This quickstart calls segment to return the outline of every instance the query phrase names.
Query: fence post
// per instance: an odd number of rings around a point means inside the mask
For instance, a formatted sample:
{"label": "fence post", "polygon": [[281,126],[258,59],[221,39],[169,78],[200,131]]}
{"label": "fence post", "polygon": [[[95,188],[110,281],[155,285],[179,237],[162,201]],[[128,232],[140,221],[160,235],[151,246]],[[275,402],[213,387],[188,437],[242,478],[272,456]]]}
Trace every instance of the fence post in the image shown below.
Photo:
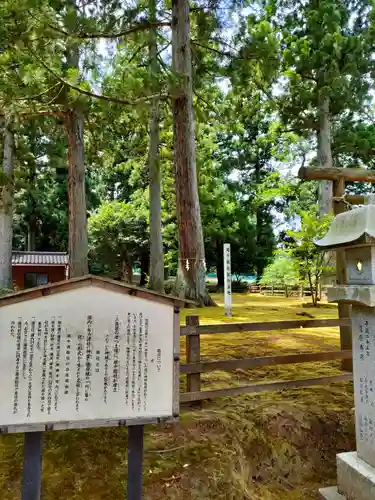
{"label": "fence post", "polygon": [[[186,362],[191,363],[200,362],[200,337],[199,332],[195,334],[186,336]],[[187,392],[199,392],[201,389],[201,380],[200,373],[195,373],[193,374],[187,374]],[[199,316],[186,316],[186,325],[192,327],[199,326]]]}

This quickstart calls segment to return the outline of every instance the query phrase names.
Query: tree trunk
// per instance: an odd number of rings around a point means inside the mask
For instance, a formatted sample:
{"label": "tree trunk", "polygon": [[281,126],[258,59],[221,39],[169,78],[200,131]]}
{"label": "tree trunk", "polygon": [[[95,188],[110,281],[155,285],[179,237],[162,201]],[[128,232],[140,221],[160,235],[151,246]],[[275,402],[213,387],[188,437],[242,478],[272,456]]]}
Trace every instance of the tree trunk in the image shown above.
{"label": "tree trunk", "polygon": [[[88,273],[88,245],[85,179],[84,138],[84,120],[83,113],[78,104],[70,102],[69,89],[66,89],[66,103],[67,113],[65,122],[68,141],[68,187],[69,209],[69,276],[72,278],[82,276]],[[76,40],[72,39],[67,42],[66,61],[66,71],[73,69],[79,71],[79,47]],[[70,17],[69,21],[71,29],[77,29],[78,21],[78,8],[75,0],[67,0],[67,4]],[[70,18],[73,10],[75,13],[75,19]]]}
{"label": "tree trunk", "polygon": [[30,214],[28,218],[27,225],[28,230],[27,237],[27,251],[36,251],[36,239],[38,218],[37,218],[36,187],[36,179],[37,175],[36,166],[37,148],[36,137],[36,133],[34,128],[32,128],[30,134],[30,151],[32,154],[32,159],[28,163],[28,188],[29,208]]}
{"label": "tree trunk", "polygon": [[315,277],[315,301],[314,301],[316,306],[318,305],[319,299],[319,283],[317,279]]}
{"label": "tree trunk", "polygon": [[32,216],[30,216],[28,227],[27,242],[27,250],[30,251],[35,251],[36,249],[36,230],[37,224],[36,217]]}
{"label": "tree trunk", "polygon": [[[320,97],[319,102],[319,128],[317,140],[318,146],[318,159],[320,167],[328,168],[332,167],[331,135],[330,112],[330,101],[328,97]],[[332,204],[333,190],[333,183],[330,181],[320,181],[319,184],[318,202],[319,208],[319,215],[323,216],[331,213],[333,208]],[[335,252],[328,252],[325,256],[325,264],[326,266],[331,259],[334,267],[336,262],[336,257]]]}
{"label": "tree trunk", "polygon": [[[164,291],[164,258],[162,234],[161,201],[161,176],[159,156],[159,139],[160,135],[159,124],[159,99],[155,98],[152,102],[150,121],[149,138],[149,183],[150,211],[149,215],[150,233],[150,272],[149,285],[152,290],[163,293]],[[156,78],[159,68],[157,57],[157,31],[155,27],[150,30],[150,39],[149,50],[151,78]],[[156,23],[156,0],[149,0],[149,11],[150,23]]]}
{"label": "tree trunk", "polygon": [[212,305],[213,303],[207,292],[206,285],[206,271],[203,233],[200,210],[197,179],[193,100],[192,69],[191,56],[189,7],[188,0],[172,0],[172,46],[173,68],[176,74],[178,82],[172,96],[174,144],[174,165],[179,246],[179,263],[176,284],[176,292],[179,296],[194,300],[200,305]]}
{"label": "tree trunk", "polygon": [[85,183],[84,144],[84,122],[82,114],[73,109],[67,113],[66,122],[66,128],[68,139],[68,186],[69,208],[69,259],[70,277],[77,277],[82,276],[88,273],[88,246]]}
{"label": "tree trunk", "polygon": [[0,206],[0,289],[13,289],[12,272],[12,245],[13,229],[12,225],[13,207],[13,192],[14,188],[13,183],[14,155],[14,138],[13,133],[8,122],[6,122],[4,128],[3,172],[0,175],[0,189],[1,193]]}
{"label": "tree trunk", "polygon": [[[330,127],[330,114],[329,110],[330,106],[330,102],[328,97],[321,97],[319,101],[319,128],[317,136],[318,149],[317,154],[319,166],[327,168],[332,168],[331,136]],[[332,209],[332,181],[319,181],[319,215],[325,215],[330,213]]]}
{"label": "tree trunk", "polygon": [[127,257],[123,257],[121,264],[121,280],[125,282],[125,283],[132,284],[133,280],[133,267],[131,263],[127,260]]}
{"label": "tree trunk", "polygon": [[126,265],[126,282],[130,284],[134,283],[133,282],[133,268],[132,264],[127,262]]}
{"label": "tree trunk", "polygon": [[[256,253],[255,268],[257,279],[258,284],[263,274],[264,268],[264,264],[261,260],[260,257],[262,245],[262,237],[263,215],[263,211],[261,206],[257,206],[256,209]],[[261,183],[261,167],[258,160],[255,164],[255,180],[257,188]]]}
{"label": "tree trunk", "polygon": [[216,246],[216,267],[217,281],[217,285],[218,291],[223,291],[224,287],[224,263],[223,248],[223,244],[221,241],[217,241]]}
{"label": "tree trunk", "polygon": [[315,307],[317,304],[315,294],[314,287],[311,275],[312,274],[308,273],[308,278],[310,291],[313,304]]}
{"label": "tree trunk", "polygon": [[[150,259],[148,253],[141,256],[140,265],[141,272],[140,281],[140,286],[144,286],[143,287],[147,285],[147,276],[149,275],[150,269]],[[164,287],[162,291],[163,293],[164,291]],[[163,274],[163,278],[164,280],[164,276]]]}

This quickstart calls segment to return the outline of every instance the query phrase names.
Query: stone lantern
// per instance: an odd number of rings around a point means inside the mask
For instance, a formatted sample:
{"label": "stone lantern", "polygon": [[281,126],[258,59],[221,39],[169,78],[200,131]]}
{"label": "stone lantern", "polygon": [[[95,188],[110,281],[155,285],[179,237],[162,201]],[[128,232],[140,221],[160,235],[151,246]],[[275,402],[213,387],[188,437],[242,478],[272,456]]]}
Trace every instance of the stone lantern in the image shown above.
{"label": "stone lantern", "polygon": [[341,249],[345,252],[346,270],[346,284],[334,286],[328,290],[328,302],[343,302],[352,304],[352,329],[354,386],[357,452],[337,454],[337,465],[338,487],[321,489],[320,493],[323,498],[329,500],[375,500],[375,495],[375,204],[362,206],[336,216],[326,236],[315,243],[324,250]]}

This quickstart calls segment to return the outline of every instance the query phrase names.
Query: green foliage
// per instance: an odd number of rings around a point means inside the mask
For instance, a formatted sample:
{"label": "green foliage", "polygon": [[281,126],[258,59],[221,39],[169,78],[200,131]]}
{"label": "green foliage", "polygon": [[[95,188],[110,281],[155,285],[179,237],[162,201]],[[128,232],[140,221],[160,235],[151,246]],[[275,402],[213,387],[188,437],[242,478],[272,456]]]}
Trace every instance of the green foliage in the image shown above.
{"label": "green foliage", "polygon": [[117,201],[113,201],[102,205],[93,214],[89,219],[89,238],[91,265],[97,270],[100,268],[103,273],[117,279],[126,279],[126,272],[142,259],[144,254],[148,252],[148,235],[147,222],[146,218],[135,211],[133,206],[124,202]]}
{"label": "green foliage", "polygon": [[[231,243],[233,272],[238,275],[253,273],[267,278],[276,247],[275,229],[280,216],[289,225],[296,226],[296,216],[301,215],[302,231],[284,231],[288,255],[299,267],[301,280],[320,279],[322,267],[312,241],[326,223],[314,221],[311,209],[315,206],[317,183],[300,183],[281,174],[279,168],[306,164],[312,159],[318,122],[318,101],[323,96],[330,97],[332,128],[332,151],[335,166],[364,165],[374,166],[375,137],[368,97],[373,75],[373,5],[366,0],[356,2],[268,0],[250,11],[233,2],[228,13],[216,2],[194,4],[191,14],[192,46],[198,177],[201,211],[208,269],[217,271],[220,286],[223,280],[223,242]],[[85,115],[86,205],[90,216],[90,255],[92,268],[120,279],[124,276],[123,265],[141,261],[143,271],[148,257],[148,177],[147,172],[149,105],[147,96],[160,92],[160,164],[163,172],[162,213],[166,264],[171,275],[176,272],[178,261],[177,227],[174,185],[172,134],[173,122],[169,99],[164,98],[176,85],[176,75],[171,71],[169,26],[158,28],[159,70],[156,75],[149,69],[148,30],[144,29],[126,36],[109,36],[147,21],[147,4],[139,3],[131,7],[115,0],[77,1],[77,10],[68,2],[40,0],[6,0],[0,4],[2,50],[0,54],[0,102],[4,116],[14,115],[17,157],[15,178],[14,246],[26,250],[27,242],[34,232],[36,250],[68,250],[67,161],[63,113],[72,106],[78,105]],[[156,18],[164,21],[170,14],[170,4],[158,2]],[[78,51],[79,65],[68,64],[65,55]],[[278,256],[271,266],[287,265],[288,258]],[[96,36],[99,32],[107,36],[106,52]],[[79,89],[109,97],[105,101],[83,93]],[[223,35],[225,27],[230,27],[231,39]],[[138,106],[125,106],[124,102],[136,102]],[[0,170],[0,185],[5,180]],[[310,272],[303,272],[307,262]]]}
{"label": "green foliage", "polygon": [[320,217],[316,215],[316,209],[314,207],[308,211],[301,211],[299,215],[301,219],[301,228],[298,230],[291,230],[286,232],[290,239],[287,244],[287,248],[291,257],[293,258],[298,269],[301,281],[310,287],[313,304],[316,305],[318,300],[318,291],[321,278],[325,273],[334,271],[332,260],[332,256],[323,252],[315,245],[315,241],[322,238],[327,232],[332,220],[331,216]]}
{"label": "green foliage", "polygon": [[336,115],[349,108],[359,110],[368,96],[369,85],[368,76],[374,68],[371,58],[373,42],[373,31],[371,26],[372,6],[367,0],[357,1],[354,9],[351,1],[338,2],[334,0],[299,2],[297,6],[288,0],[270,0],[270,20],[282,37],[281,47],[282,65],[286,79],[287,92],[281,102],[282,115],[296,126],[309,129],[317,127],[317,111],[319,100],[323,95],[329,97],[331,114]]}
{"label": "green foliage", "polygon": [[299,271],[297,263],[289,253],[284,251],[275,253],[275,259],[265,270],[260,283],[266,286],[270,285],[286,287],[298,284],[299,280]]}

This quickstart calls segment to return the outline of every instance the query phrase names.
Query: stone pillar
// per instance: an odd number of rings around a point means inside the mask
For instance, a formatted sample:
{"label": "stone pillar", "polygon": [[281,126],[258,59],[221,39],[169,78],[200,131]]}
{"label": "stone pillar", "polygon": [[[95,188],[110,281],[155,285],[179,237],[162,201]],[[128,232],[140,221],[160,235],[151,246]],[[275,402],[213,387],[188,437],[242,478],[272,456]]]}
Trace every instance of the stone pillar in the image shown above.
{"label": "stone pillar", "polygon": [[357,451],[337,454],[337,487],[320,489],[321,498],[328,500],[375,500],[375,205],[369,205],[338,215],[334,220],[328,234],[316,244],[324,249],[344,249],[346,265],[346,283],[328,289],[328,301],[352,305],[352,330],[353,368]]}

